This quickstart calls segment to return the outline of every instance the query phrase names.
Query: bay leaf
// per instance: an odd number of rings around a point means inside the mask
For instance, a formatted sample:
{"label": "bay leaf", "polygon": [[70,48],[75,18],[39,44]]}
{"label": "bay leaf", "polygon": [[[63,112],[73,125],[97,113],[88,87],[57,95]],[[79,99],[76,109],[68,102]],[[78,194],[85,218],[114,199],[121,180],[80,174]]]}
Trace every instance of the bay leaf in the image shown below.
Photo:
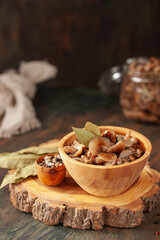
{"label": "bay leaf", "polygon": [[58,148],[56,147],[52,148],[38,147],[29,147],[16,152],[10,153],[1,153],[0,156],[0,168],[16,169],[12,174],[8,173],[4,178],[0,188],[1,188],[10,183],[16,183],[21,181],[29,176],[33,176],[37,175],[35,167],[35,162],[36,160],[39,156],[40,155],[52,153],[58,153]]}
{"label": "bay leaf", "polygon": [[15,183],[17,181],[16,177],[15,177],[17,173],[19,170],[18,168],[16,171],[15,169],[15,172],[11,174],[7,173],[9,174],[6,174],[1,184],[0,189],[7,185],[7,184],[11,183]]}
{"label": "bay leaf", "polygon": [[95,137],[95,134],[92,133],[86,130],[85,129],[72,127],[73,130],[77,138],[80,142],[86,146],[88,146],[89,143],[92,138]]}
{"label": "bay leaf", "polygon": [[33,154],[21,154],[14,152],[16,153],[9,153],[4,155],[0,155],[0,168],[4,168],[13,169],[21,168],[29,164],[33,163],[37,159],[39,155]]}
{"label": "bay leaf", "polygon": [[8,153],[1,153],[0,156],[0,168],[6,168],[10,169],[21,168],[29,164],[30,164],[35,161],[38,157],[40,155],[52,153],[58,153],[58,148],[56,147],[52,148],[36,147],[29,147],[31,148],[26,148],[16,152]]}
{"label": "bay leaf", "polygon": [[34,146],[36,147],[31,147],[19,150],[18,153],[24,154],[28,154],[30,153],[39,155],[48,154],[54,153],[58,153],[58,148],[56,147],[52,148],[50,147],[51,148],[42,147],[38,147]]}
{"label": "bay leaf", "polygon": [[16,183],[21,182],[21,181],[29,176],[33,176],[37,175],[35,166],[35,162],[33,163],[28,165],[20,169],[15,170],[15,172],[11,174],[6,174],[1,184],[0,189],[7,185],[11,183]]}
{"label": "bay leaf", "polygon": [[96,135],[97,136],[101,136],[101,134],[100,130],[97,125],[94,124],[90,122],[87,122],[84,127],[84,129]]}

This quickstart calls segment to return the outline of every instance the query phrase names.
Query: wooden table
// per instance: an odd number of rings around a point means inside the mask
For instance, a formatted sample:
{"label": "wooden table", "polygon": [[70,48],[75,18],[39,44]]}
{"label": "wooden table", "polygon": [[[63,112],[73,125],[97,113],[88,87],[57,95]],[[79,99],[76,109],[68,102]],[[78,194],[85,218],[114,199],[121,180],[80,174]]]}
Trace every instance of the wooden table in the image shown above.
{"label": "wooden table", "polygon": [[[125,119],[121,111],[121,108],[116,97],[110,97],[100,93],[95,90],[71,89],[65,89],[55,88],[51,83],[47,82],[40,85],[34,103],[38,117],[42,122],[42,128],[23,135],[17,136],[10,139],[0,139],[0,152],[9,151],[14,151],[29,146],[44,142],[54,138],[60,138],[71,131],[71,126],[82,127],[86,121],[91,121],[99,125],[114,125],[128,127],[140,132],[150,139],[153,145],[153,150],[150,159],[150,166],[160,172],[160,126],[152,124],[144,124]],[[97,240],[101,239],[118,240],[131,239],[143,240],[160,239],[160,236],[155,236],[156,232],[160,230],[160,205],[157,207],[150,213],[145,213],[145,221],[140,225],[142,226],[132,229],[121,229],[109,227],[104,227],[103,230],[98,231],[90,230],[79,230],[61,226],[48,226],[34,219],[31,214],[23,213],[15,209],[11,203],[9,197],[8,187],[4,187],[0,192],[0,239],[10,240],[11,239],[25,239],[29,240],[40,239],[56,239],[77,240],[84,239]],[[0,169],[0,179],[1,181],[6,171],[1,169]]]}

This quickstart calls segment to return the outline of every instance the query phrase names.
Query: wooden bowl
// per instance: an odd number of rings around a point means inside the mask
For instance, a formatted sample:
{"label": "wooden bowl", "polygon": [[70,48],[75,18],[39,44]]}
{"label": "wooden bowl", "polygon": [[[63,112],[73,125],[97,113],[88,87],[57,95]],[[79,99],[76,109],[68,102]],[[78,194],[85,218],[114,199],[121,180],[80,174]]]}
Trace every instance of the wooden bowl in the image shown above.
{"label": "wooden bowl", "polygon": [[65,176],[66,172],[66,167],[65,169],[64,163],[62,166],[56,167],[50,167],[52,168],[44,167],[40,166],[38,163],[42,162],[43,158],[46,156],[54,156],[54,154],[46,154],[41,156],[37,159],[35,164],[38,177],[39,181],[44,184],[50,186],[52,186],[60,184],[63,180]]}
{"label": "wooden bowl", "polygon": [[82,163],[75,160],[68,156],[64,151],[64,146],[71,145],[76,138],[76,137],[73,131],[62,138],[59,144],[59,152],[64,163],[68,171],[72,177],[84,190],[93,195],[106,197],[107,196],[112,196],[117,195],[123,192],[129,188],[139,177],[143,169],[147,162],[151,152],[152,147],[150,141],[146,137],[139,133],[130,129],[120,127],[106,126],[99,126],[101,131],[107,130],[111,130],[119,134],[125,134],[129,131],[131,131],[131,136],[134,136],[139,139],[140,143],[144,149],[144,153],[142,157],[132,162],[120,165],[110,166],[101,166]]}

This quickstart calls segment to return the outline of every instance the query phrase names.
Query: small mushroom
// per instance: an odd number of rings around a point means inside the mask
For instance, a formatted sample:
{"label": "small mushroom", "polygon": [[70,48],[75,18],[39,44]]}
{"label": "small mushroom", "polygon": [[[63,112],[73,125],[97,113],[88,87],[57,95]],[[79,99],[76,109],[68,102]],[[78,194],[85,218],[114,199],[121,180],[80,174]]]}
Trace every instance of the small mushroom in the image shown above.
{"label": "small mushroom", "polygon": [[123,164],[123,160],[119,158],[117,160],[117,165],[119,165]]}
{"label": "small mushroom", "polygon": [[95,155],[94,155],[89,151],[88,150],[85,154],[85,155],[87,158],[92,160],[93,162],[95,159]]}
{"label": "small mushroom", "polygon": [[83,146],[81,145],[80,144],[76,152],[74,153],[72,157],[77,157],[81,155],[83,151]]}
{"label": "small mushroom", "polygon": [[107,137],[111,142],[116,143],[116,133],[110,130],[107,130],[101,133],[103,134],[100,136],[104,137]]}
{"label": "small mushroom", "polygon": [[126,147],[131,147],[133,144],[134,138],[133,141],[131,139],[133,138],[130,138],[131,131],[130,131],[127,133],[126,134],[123,139],[123,141]]}
{"label": "small mushroom", "polygon": [[129,138],[130,140],[131,131],[128,131],[124,137],[124,139],[122,140],[127,141]]}
{"label": "small mushroom", "polygon": [[133,136],[131,139],[131,140],[133,143],[134,144],[138,144],[139,140],[135,137]]}
{"label": "small mushroom", "polygon": [[70,146],[65,146],[64,148],[64,152],[68,154],[72,154],[72,155],[76,153],[77,152],[77,148]]}
{"label": "small mushroom", "polygon": [[90,152],[94,155],[99,155],[97,154],[101,151],[101,147],[104,146],[108,148],[113,144],[108,140],[109,139],[102,137],[99,136],[92,138],[90,142],[89,141],[89,145],[88,147]]}
{"label": "small mushroom", "polygon": [[127,147],[124,149],[129,150],[132,152],[132,154],[136,153],[136,149],[133,147]]}
{"label": "small mushroom", "polygon": [[125,149],[125,145],[123,141],[120,141],[118,142],[114,145],[109,148],[108,148],[107,152],[112,153],[119,153]]}
{"label": "small mushroom", "polygon": [[96,157],[95,160],[95,164],[100,165],[106,162],[102,159],[98,157]]}
{"label": "small mushroom", "polygon": [[124,135],[117,135],[117,141],[122,141],[124,139]]}
{"label": "small mushroom", "polygon": [[82,155],[81,158],[82,159],[84,163],[88,164],[92,164],[93,163],[92,160],[88,159],[85,155]]}
{"label": "small mushroom", "polygon": [[137,150],[136,154],[135,154],[137,158],[140,158],[142,156],[143,152],[143,150],[141,149],[137,149]]}
{"label": "small mushroom", "polygon": [[108,147],[102,145],[101,148],[102,153],[103,152],[107,152],[108,148]]}
{"label": "small mushroom", "polygon": [[136,160],[136,157],[134,155],[130,155],[132,156],[129,156],[130,160],[132,161]]}
{"label": "small mushroom", "polygon": [[127,139],[129,140],[123,140],[124,143],[126,147],[131,147],[133,145],[133,141],[132,143],[131,139]]}
{"label": "small mushroom", "polygon": [[85,146],[82,144],[77,140],[75,140],[72,144],[73,147],[79,149],[81,145],[83,147]]}
{"label": "small mushroom", "polygon": [[108,166],[112,166],[117,164],[117,159],[113,160],[115,161],[109,162],[105,162],[105,164],[103,165]]}
{"label": "small mushroom", "polygon": [[117,158],[116,154],[112,153],[99,153],[98,156],[100,158],[104,161],[107,162],[113,162],[111,161],[117,160]]}
{"label": "small mushroom", "polygon": [[122,158],[127,157],[133,154],[132,151],[128,150],[124,150],[120,153],[119,158]]}
{"label": "small mushroom", "polygon": [[[101,149],[101,151],[105,153],[106,151],[107,153],[108,147],[107,146],[103,146],[102,144]],[[113,144],[115,143],[111,142],[111,146],[115,145]]]}
{"label": "small mushroom", "polygon": [[117,165],[118,165],[130,162],[131,161],[129,156],[122,158],[118,158],[117,161]]}
{"label": "small mushroom", "polygon": [[68,146],[64,147],[64,151],[67,153],[69,153],[73,156],[70,157],[78,157],[82,154],[84,147],[84,145],[83,145],[76,140],[75,140],[71,146]]}

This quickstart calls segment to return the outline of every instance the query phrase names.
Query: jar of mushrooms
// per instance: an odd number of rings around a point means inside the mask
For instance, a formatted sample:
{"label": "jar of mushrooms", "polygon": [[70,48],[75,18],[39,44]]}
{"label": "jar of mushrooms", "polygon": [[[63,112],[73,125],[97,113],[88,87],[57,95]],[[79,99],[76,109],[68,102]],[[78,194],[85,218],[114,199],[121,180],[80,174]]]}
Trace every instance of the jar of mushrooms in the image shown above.
{"label": "jar of mushrooms", "polygon": [[122,107],[124,115],[128,118],[139,120],[146,122],[160,123],[160,59],[152,57],[148,59],[144,58],[136,58],[128,59],[124,67],[124,76],[121,88],[120,99],[120,103]]}

